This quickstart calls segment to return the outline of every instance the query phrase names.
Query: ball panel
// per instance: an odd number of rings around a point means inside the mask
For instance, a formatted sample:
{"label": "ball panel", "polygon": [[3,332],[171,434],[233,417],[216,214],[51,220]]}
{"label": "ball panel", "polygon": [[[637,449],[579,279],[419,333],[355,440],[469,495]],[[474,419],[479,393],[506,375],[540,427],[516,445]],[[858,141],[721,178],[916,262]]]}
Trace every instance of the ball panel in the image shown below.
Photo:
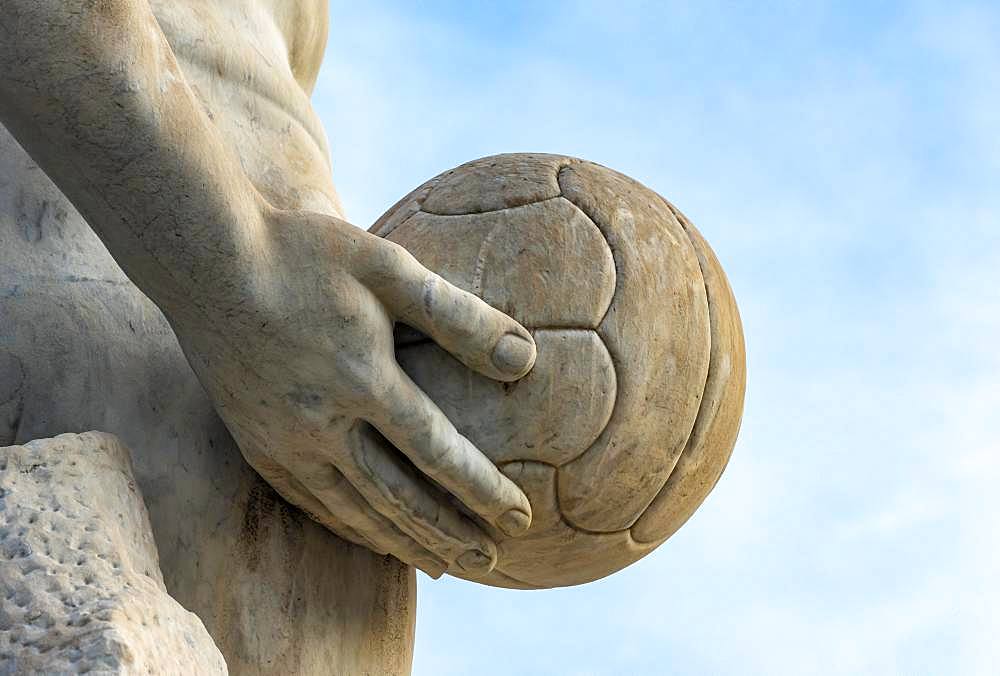
{"label": "ball panel", "polygon": [[481,213],[515,207],[556,197],[561,193],[556,178],[557,168],[564,159],[558,156],[539,154],[507,154],[478,159],[439,175],[435,180],[434,187],[427,196],[422,207],[427,212],[445,215]]}
{"label": "ball panel", "polygon": [[482,248],[496,225],[493,219],[477,215],[445,217],[418,211],[389,233],[387,239],[403,246],[422,264],[456,286],[479,295],[477,267]]}
{"label": "ball panel", "polygon": [[496,213],[490,218],[497,225],[484,243],[477,267],[480,278],[474,289],[485,301],[516,319],[527,327],[555,327],[596,328],[610,306],[616,283],[615,266],[611,251],[599,229],[585,214],[567,200],[558,198]]}
{"label": "ball panel", "polygon": [[560,468],[558,494],[566,521],[587,531],[611,532],[629,528],[663,487],[686,443],[697,414],[708,371],[710,336],[708,302],[695,249],[682,227],[660,196],[632,179],[592,163],[577,161],[560,170],[559,181],[565,197],[581,208],[601,230],[612,249],[619,275],[613,303],[598,330],[611,354],[618,378],[618,400],[610,423],[596,443],[580,457]]}
{"label": "ball panel", "polygon": [[606,347],[593,330],[534,330],[537,352],[535,367],[522,379],[514,383],[500,383],[474,373],[434,343],[428,342],[397,346],[397,360],[418,386],[430,396],[459,431],[496,463],[531,459],[555,466],[570,461],[590,446],[606,426],[616,399],[616,374]]}
{"label": "ball panel", "polygon": [[494,587],[517,590],[537,590],[546,589],[547,587],[539,585],[535,585],[520,581],[512,578],[495,569],[491,573],[484,577],[474,578],[465,576],[460,573],[453,573],[449,571],[451,575],[474,582],[487,585]]}
{"label": "ball panel", "polygon": [[367,231],[381,237],[386,237],[402,223],[419,211],[423,200],[433,187],[437,177],[426,182],[401,199],[380,217]]}
{"label": "ball panel", "polygon": [[387,238],[405,247],[426,267],[436,272],[450,282],[481,297],[487,302],[515,318],[525,326],[595,328],[607,312],[615,287],[615,264],[610,250],[602,234],[590,219],[567,200],[557,198],[500,211],[483,214],[444,216],[417,211],[392,230]]}
{"label": "ball panel", "polygon": [[[529,461],[516,461],[499,465],[502,472],[523,489],[532,507],[532,523],[529,533],[548,532],[563,525],[560,510],[555,498],[556,468],[547,464]],[[511,539],[501,532],[487,526],[498,545],[498,563],[496,568],[485,577],[465,578],[496,586],[523,589],[535,589],[543,586],[524,580],[518,580],[506,574],[504,570],[510,557],[504,553],[505,542]]]}
{"label": "ball panel", "polygon": [[610,533],[595,533],[580,531],[563,522],[548,529],[505,540],[498,544],[498,573],[526,585],[547,588],[582,584],[602,578],[627,566],[653,549],[656,545],[636,543],[627,530]]}
{"label": "ball panel", "polygon": [[694,226],[679,211],[673,209],[697,250],[707,290],[712,336],[709,370],[704,397],[688,444],[665,485],[631,529],[634,539],[643,542],[660,542],[672,535],[695,511],[715,485],[729,460],[740,428],[746,384],[745,347],[740,317],[734,296],[725,274],[713,251]]}
{"label": "ball panel", "polygon": [[[562,524],[561,512],[556,499],[556,467],[545,463],[527,460],[499,463],[500,470],[523,489],[532,506],[532,518],[531,529],[537,534]],[[499,532],[498,542],[511,539]]]}

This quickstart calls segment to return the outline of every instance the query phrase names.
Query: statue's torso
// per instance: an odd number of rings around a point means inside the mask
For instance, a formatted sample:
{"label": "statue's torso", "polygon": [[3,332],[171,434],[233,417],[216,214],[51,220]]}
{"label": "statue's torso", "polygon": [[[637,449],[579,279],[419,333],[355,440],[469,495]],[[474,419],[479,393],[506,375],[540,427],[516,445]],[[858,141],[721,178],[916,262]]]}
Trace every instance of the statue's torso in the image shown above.
{"label": "statue's torso", "polygon": [[[148,505],[168,589],[184,605],[201,616],[235,673],[402,673],[409,666],[414,605],[412,572],[393,559],[380,557],[339,540],[283,503],[242,459],[187,364],[160,312],[128,281],[92,231],[53,184],[0,125],[0,446],[70,431],[101,430],[119,435],[133,451],[137,475]],[[325,38],[325,0],[183,0],[154,0],[154,8],[192,86],[263,194],[279,206],[339,213],[339,203],[330,178],[324,137],[307,100]],[[319,21],[314,39],[301,27]]]}
{"label": "statue's torso", "polygon": [[327,143],[324,131],[308,100],[317,76],[326,40],[327,9],[325,0],[153,0],[152,7],[188,81],[217,126],[237,153],[251,180],[268,200],[280,208],[307,208],[342,216],[330,173]]}

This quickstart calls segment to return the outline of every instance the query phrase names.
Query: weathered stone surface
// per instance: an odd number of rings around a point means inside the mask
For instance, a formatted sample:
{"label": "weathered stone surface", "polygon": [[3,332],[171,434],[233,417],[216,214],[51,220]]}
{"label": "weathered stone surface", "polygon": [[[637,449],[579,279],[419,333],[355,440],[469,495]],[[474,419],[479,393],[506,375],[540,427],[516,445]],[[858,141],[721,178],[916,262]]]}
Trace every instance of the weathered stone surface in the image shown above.
{"label": "weathered stone surface", "polygon": [[745,378],[742,332],[735,303],[719,263],[694,227],[659,195],[624,175],[572,157],[516,154],[478,159],[428,181],[381,218],[372,230],[406,247],[425,265],[504,310],[531,330],[539,350],[534,370],[517,383],[499,384],[471,373],[442,350],[411,332],[400,331],[396,350],[400,363],[464,434],[525,491],[532,505],[532,525],[526,534],[513,539],[497,532],[497,566],[486,575],[450,568],[451,574],[500,587],[533,588],[578,584],[606,576],[645,555],[675,531],[705,499],[730,457],[741,417]]}
{"label": "weathered stone surface", "polygon": [[155,544],[146,509],[134,478],[128,451],[115,437],[97,432],[33,441],[23,446],[0,447],[0,673],[224,674],[228,672],[222,656],[199,619],[168,595],[160,572]]}

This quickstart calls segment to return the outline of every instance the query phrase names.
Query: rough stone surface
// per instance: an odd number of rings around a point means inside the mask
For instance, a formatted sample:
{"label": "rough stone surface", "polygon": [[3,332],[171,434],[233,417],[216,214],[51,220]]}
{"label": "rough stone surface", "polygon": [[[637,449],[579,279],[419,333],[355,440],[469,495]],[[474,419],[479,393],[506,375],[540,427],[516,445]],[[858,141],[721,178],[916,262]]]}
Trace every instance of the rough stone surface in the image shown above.
{"label": "rough stone surface", "polygon": [[405,369],[467,437],[500,466],[528,494],[534,519],[526,535],[509,539],[498,533],[498,563],[487,576],[451,568],[454,575],[497,586],[529,588],[579,584],[610,574],[650,552],[685,522],[716,483],[733,449],[741,417],[745,385],[744,348],[738,312],[725,275],[710,248],[690,222],[663,198],[625,175],[567,156],[515,154],[483,158],[449,171],[421,186],[379,220],[372,231],[407,247],[424,264],[452,282],[497,305],[531,330],[539,352],[533,370],[518,383],[500,384],[472,374],[437,346],[413,333],[400,332],[396,353]]}
{"label": "rough stone surface", "polygon": [[128,450],[113,436],[96,432],[58,437],[0,449],[0,673],[228,674],[223,658],[199,619],[168,595],[159,568],[156,548],[146,509],[134,478]]}

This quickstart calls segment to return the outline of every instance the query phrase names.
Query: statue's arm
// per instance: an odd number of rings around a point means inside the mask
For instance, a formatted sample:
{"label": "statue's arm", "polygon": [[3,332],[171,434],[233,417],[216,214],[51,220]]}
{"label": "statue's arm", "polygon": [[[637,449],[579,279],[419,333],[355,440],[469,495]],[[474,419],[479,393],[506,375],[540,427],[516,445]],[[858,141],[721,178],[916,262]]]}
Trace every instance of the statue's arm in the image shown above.
{"label": "statue's arm", "polygon": [[219,294],[216,282],[238,270],[250,272],[259,264],[266,206],[192,94],[146,0],[6,0],[0,14],[0,119],[85,217],[132,280],[168,313],[184,310],[206,285]]}
{"label": "statue's arm", "polygon": [[[189,360],[248,460],[277,490],[341,535],[419,566],[435,575],[456,564],[469,574],[493,568],[497,550],[482,521],[515,536],[527,529],[531,512],[526,496],[455,428],[395,363],[392,328],[396,320],[420,329],[470,367],[496,380],[516,380],[532,366],[535,353],[531,335],[513,320],[420,266],[404,249],[327,215],[276,210],[258,194],[187,84],[146,0],[6,0],[0,10],[0,120],[78,208],[128,275],[167,315]],[[456,497],[478,520],[472,519],[452,502]]]}

